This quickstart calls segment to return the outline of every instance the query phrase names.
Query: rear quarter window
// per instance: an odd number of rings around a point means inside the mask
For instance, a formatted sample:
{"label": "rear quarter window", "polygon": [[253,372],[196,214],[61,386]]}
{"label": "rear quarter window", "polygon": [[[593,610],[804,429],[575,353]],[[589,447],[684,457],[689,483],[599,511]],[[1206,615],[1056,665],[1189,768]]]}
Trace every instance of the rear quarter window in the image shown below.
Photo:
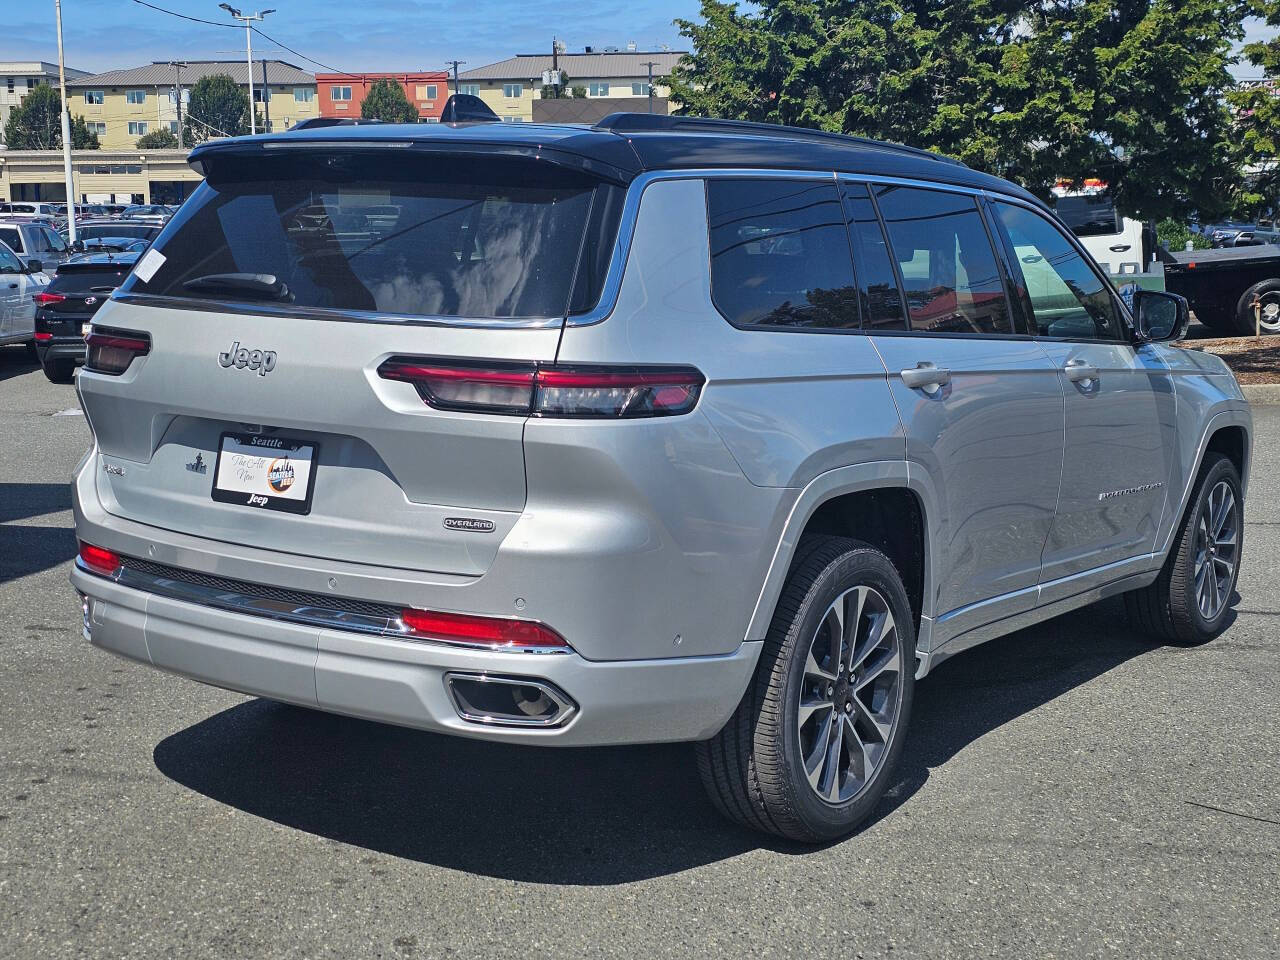
{"label": "rear quarter window", "polygon": [[760,178],[728,179],[711,178],[706,183],[711,255],[712,298],[720,312],[734,325],[773,328],[835,329],[858,327],[857,292],[844,217],[836,185],[831,181]]}
{"label": "rear quarter window", "polygon": [[[554,318],[589,309],[598,298],[608,258],[600,250],[612,251],[620,188],[539,161],[418,156],[371,156],[364,154],[264,158],[238,167],[199,188],[152,245],[166,259],[148,282],[133,274],[123,291],[189,299],[252,300],[284,309],[313,308],[418,316],[516,320]],[[226,276],[267,273],[283,283],[286,291],[268,300]]]}

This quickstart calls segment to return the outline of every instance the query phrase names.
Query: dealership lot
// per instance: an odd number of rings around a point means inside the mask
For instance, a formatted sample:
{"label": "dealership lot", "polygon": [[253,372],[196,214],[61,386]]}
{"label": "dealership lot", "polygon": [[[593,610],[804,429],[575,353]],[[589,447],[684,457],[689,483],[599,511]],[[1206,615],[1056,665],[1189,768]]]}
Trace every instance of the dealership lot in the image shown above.
{"label": "dealership lot", "polygon": [[1237,618],[1223,637],[1199,649],[1151,648],[1129,630],[1115,601],[1003,638],[948,663],[921,683],[900,779],[866,829],[841,843],[812,849],[777,843],[726,825],[705,801],[685,745],[580,751],[528,750],[457,740],[298,710],[205,687],[93,651],[79,636],[79,607],[65,575],[75,547],[66,481],[90,440],[72,388],[50,385],[19,349],[0,350],[0,910],[0,952],[13,957],[243,956],[314,957],[743,956],[1274,956],[1280,933],[1280,614],[1280,407],[1255,408],[1257,433]]}

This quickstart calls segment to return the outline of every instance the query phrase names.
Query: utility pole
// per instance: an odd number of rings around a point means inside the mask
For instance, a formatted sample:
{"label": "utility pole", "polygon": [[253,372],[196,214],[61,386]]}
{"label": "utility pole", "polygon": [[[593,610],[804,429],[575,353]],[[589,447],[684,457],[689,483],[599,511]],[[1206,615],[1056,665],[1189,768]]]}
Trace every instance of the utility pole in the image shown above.
{"label": "utility pole", "polygon": [[226,3],[220,3],[219,7],[244,24],[246,32],[246,51],[248,75],[249,106],[251,134],[256,134],[256,113],[253,101],[253,73],[252,68],[253,62],[251,46],[252,21],[263,21],[267,15],[277,11],[273,8],[250,14],[246,14]]}
{"label": "utility pole", "polygon": [[648,109],[648,113],[652,114],[654,111],[653,70],[655,62],[649,60],[646,64],[648,71],[647,93]]}
{"label": "utility pole", "polygon": [[182,112],[182,88],[180,76],[180,71],[183,67],[188,65],[184,62],[170,61],[169,65],[173,67],[175,71],[175,99],[177,114],[177,121],[178,125],[177,136],[180,150],[184,148],[184,136]]}
{"label": "utility pole", "polygon": [[69,111],[65,81],[65,59],[64,55],[61,10],[61,0],[55,0],[61,107],[61,131],[63,143],[63,153],[65,188],[67,198],[68,236],[69,242],[74,244],[77,238],[75,208],[75,196],[72,166]]}
{"label": "utility pole", "polygon": [[264,116],[265,132],[271,132],[269,105],[270,94],[267,73],[268,67],[267,58],[263,58],[262,65],[262,100],[264,108]]}
{"label": "utility pole", "polygon": [[558,45],[555,36],[553,36],[552,45],[552,69],[557,81],[554,86],[554,98],[559,100],[561,93],[561,85],[558,74]]}
{"label": "utility pole", "polygon": [[[459,66],[467,62],[455,59],[446,63],[452,66],[454,86],[454,92],[455,96],[460,93],[459,82]],[[456,121],[456,100],[451,105],[451,115],[448,122]]]}

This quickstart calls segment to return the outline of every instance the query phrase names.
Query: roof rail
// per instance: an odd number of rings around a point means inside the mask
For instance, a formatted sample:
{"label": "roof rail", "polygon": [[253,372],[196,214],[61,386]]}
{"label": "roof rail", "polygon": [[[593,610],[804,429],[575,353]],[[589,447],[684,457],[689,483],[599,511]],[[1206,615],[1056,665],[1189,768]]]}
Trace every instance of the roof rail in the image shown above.
{"label": "roof rail", "polygon": [[695,133],[715,133],[770,137],[798,140],[815,140],[904,153],[958,166],[965,166],[961,162],[950,157],[913,147],[874,139],[778,124],[686,116],[617,112],[605,116],[592,129],[620,134],[652,132]]}

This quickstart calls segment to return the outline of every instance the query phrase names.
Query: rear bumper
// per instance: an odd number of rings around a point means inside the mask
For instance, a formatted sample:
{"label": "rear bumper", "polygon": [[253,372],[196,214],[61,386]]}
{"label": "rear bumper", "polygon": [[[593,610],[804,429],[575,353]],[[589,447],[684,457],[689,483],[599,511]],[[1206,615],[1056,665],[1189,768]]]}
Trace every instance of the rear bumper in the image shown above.
{"label": "rear bumper", "polygon": [[71,360],[78,364],[83,364],[86,357],[86,346],[83,337],[73,337],[69,338],[58,338],[51,340],[35,340],[38,359],[43,363],[61,360]]}
{"label": "rear bumper", "polygon": [[[573,653],[529,654],[458,648],[279,622],[188,603],[129,588],[76,567],[70,581],[88,601],[86,636],[94,645],[122,656],[219,687],[348,715],[433,731],[492,740],[573,746],[695,740],[712,736],[732,714],[754,670],[761,643],[744,643],[735,652],[720,656],[596,662]],[[446,689],[445,674],[460,673],[517,677],[549,683],[571,697],[578,708],[563,725],[547,728],[489,726],[462,719]]]}

